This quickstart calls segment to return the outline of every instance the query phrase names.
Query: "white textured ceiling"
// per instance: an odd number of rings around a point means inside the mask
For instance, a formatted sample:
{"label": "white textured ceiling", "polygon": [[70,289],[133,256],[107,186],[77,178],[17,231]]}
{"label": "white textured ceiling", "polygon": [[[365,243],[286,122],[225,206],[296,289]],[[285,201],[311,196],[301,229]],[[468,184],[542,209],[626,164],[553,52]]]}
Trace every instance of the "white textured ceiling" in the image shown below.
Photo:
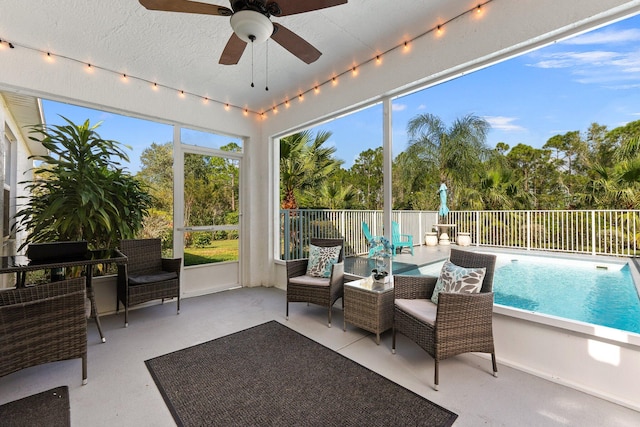
{"label": "white textured ceiling", "polygon": [[[398,45],[473,7],[478,1],[462,0],[349,0],[348,4],[297,15],[272,18],[304,38],[322,52],[321,58],[309,66],[272,41],[268,44],[268,83],[269,91],[265,91],[266,48],[262,44],[254,47],[253,70],[255,87],[251,89],[252,71],[251,45],[247,49],[237,65],[225,66],[217,64],[219,57],[232,31],[227,17],[154,11],[147,10],[136,0],[91,1],[83,0],[0,0],[0,38],[14,43],[18,49],[26,47],[53,53],[177,89],[257,111],[265,110],[342,72]],[[227,0],[200,0],[229,7]]]}

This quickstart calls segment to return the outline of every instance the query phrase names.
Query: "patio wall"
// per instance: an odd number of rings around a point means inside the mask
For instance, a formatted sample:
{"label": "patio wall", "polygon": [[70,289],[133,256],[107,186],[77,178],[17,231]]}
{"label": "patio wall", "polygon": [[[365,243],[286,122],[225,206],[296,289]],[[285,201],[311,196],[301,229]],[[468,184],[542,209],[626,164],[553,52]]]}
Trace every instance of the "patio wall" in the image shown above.
{"label": "patio wall", "polygon": [[568,386],[636,410],[640,411],[640,359],[640,335],[626,332],[553,317],[500,306],[494,306],[494,335],[498,364],[504,364],[554,382]]}

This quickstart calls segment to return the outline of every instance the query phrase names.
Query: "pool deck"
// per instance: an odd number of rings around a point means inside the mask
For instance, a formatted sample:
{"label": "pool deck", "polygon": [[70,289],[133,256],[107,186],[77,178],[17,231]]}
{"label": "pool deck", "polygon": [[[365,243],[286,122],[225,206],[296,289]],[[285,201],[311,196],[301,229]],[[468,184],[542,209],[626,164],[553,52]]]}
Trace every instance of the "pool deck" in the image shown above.
{"label": "pool deck", "polygon": [[[422,246],[414,246],[414,255],[412,255],[407,248],[403,248],[403,252],[393,257],[393,270],[394,274],[400,274],[404,271],[412,270],[422,265],[444,260],[448,258],[451,247],[458,247],[454,245],[450,246]],[[368,276],[373,268],[375,268],[375,259],[363,256],[345,258],[345,273],[363,277]],[[465,247],[464,249],[474,250],[477,248]]]}

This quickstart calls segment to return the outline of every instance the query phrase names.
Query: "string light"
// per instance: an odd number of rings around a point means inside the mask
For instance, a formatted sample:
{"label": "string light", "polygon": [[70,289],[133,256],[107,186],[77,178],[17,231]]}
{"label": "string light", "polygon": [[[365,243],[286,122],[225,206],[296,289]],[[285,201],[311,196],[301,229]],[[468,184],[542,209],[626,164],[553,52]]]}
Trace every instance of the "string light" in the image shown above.
{"label": "string light", "polygon": [[303,95],[301,92],[298,96],[299,102],[302,102],[304,99]]}
{"label": "string light", "polygon": [[[482,7],[494,0],[486,0],[486,1],[471,8],[461,13],[456,16],[445,21],[410,39],[406,40],[399,45],[397,45],[381,53],[376,54],[374,58],[365,61],[352,67],[351,70],[354,76],[358,74],[358,68],[363,65],[370,62],[375,61],[376,65],[380,65],[382,62],[382,57],[402,47],[405,52],[410,51],[412,42],[423,37],[432,32],[439,36],[444,33],[444,26],[470,13],[482,14],[483,9]],[[338,77],[346,73],[346,71],[335,75],[323,83],[314,85],[313,90],[317,93],[319,93],[320,87],[330,82],[333,86],[337,86],[338,82]],[[284,104],[287,108],[289,105],[289,101],[285,99]],[[277,111],[277,105],[270,109],[275,112]]]}
{"label": "string light", "polygon": [[[373,61],[378,65],[382,63],[382,57],[402,47],[404,51],[409,51],[411,47],[412,42],[423,37],[429,33],[434,32],[438,35],[442,34],[444,25],[448,24],[468,14],[473,13],[478,16],[483,14],[484,10],[483,6],[494,0],[487,0],[432,28],[381,53],[376,54],[375,57],[356,65],[352,66],[351,70],[354,76],[358,74],[359,67]],[[92,72],[94,68],[98,68],[103,71],[121,76],[122,81],[127,81],[131,79],[147,83],[152,85],[153,90],[158,90],[159,86],[157,82],[152,82],[143,78],[132,76],[99,66],[95,67],[90,63],[66,56],[53,54],[51,52],[18,44],[17,46],[22,49],[26,49],[42,53],[48,61],[54,61],[56,57],[84,65],[87,72]],[[266,118],[265,112],[250,111],[247,107],[241,107],[215,100],[195,94],[185,92],[169,86],[163,85],[161,86],[166,89],[172,89],[178,91],[181,97],[186,97],[186,94],[201,98],[206,105],[210,100],[224,106],[225,110],[229,111],[232,107],[243,111],[244,115],[248,115],[249,111],[259,117]],[[346,71],[335,75],[328,80],[322,83],[314,85],[313,90],[317,95],[320,91],[320,87],[330,82],[333,86],[337,86],[338,82],[338,77],[348,72]],[[16,49],[16,45],[6,40],[0,39],[0,50],[6,46],[12,49]],[[278,105],[274,105],[270,110],[276,115],[278,111]],[[303,101],[303,94],[307,92],[300,92],[298,96],[299,100]],[[285,99],[284,104],[287,108],[290,106],[289,99]]]}
{"label": "string light", "polygon": [[0,47],[4,47],[5,43],[9,48],[14,49],[15,47],[11,42],[4,40],[0,39]]}

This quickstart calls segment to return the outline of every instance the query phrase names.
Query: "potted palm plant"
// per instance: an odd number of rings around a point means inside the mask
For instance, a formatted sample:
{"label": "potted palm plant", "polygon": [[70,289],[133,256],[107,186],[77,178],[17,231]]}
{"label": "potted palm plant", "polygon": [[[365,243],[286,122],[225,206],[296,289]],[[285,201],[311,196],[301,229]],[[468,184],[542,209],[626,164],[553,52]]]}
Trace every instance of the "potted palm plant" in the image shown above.
{"label": "potted palm plant", "polygon": [[79,125],[62,116],[66,124],[53,126],[39,125],[32,126],[30,139],[40,142],[50,153],[45,156],[31,156],[37,161],[33,180],[25,182],[30,193],[25,203],[21,205],[15,217],[19,230],[26,230],[28,234],[20,249],[29,243],[34,242],[86,240],[91,249],[112,249],[123,238],[133,238],[140,229],[151,205],[151,196],[131,174],[123,169],[120,162],[129,160],[119,142],[101,138],[96,130],[101,123],[91,125],[88,120]]}

